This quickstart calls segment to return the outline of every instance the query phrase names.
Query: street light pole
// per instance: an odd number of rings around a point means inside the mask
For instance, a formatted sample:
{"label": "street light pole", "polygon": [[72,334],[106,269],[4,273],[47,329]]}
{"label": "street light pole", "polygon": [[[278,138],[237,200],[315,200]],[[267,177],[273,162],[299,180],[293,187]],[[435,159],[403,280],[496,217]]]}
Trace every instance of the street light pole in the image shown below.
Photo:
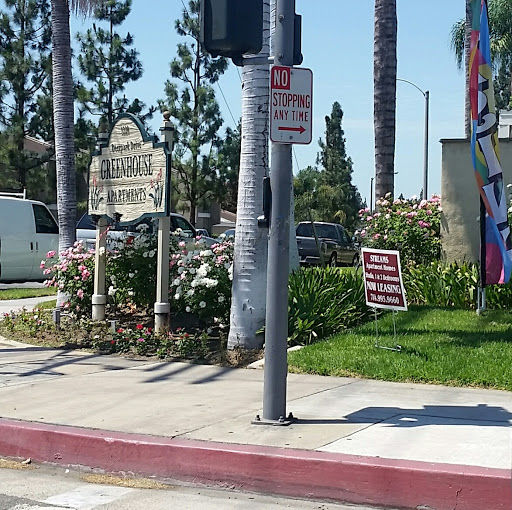
{"label": "street light pole", "polygon": [[424,95],[425,97],[425,113],[424,142],[425,143],[424,150],[424,172],[423,179],[424,199],[428,200],[428,150],[429,128],[429,91],[427,90]]}
{"label": "street light pole", "polygon": [[371,177],[371,182],[370,199],[370,213],[373,213],[373,182],[375,178],[376,177]]}
{"label": "street light pole", "polygon": [[423,190],[424,198],[428,200],[428,152],[429,130],[429,101],[430,95],[428,90],[424,91],[418,86],[414,83],[410,81],[405,79],[398,78],[395,80],[407,83],[411,85],[421,92],[425,99],[424,139],[424,160],[423,183]]}

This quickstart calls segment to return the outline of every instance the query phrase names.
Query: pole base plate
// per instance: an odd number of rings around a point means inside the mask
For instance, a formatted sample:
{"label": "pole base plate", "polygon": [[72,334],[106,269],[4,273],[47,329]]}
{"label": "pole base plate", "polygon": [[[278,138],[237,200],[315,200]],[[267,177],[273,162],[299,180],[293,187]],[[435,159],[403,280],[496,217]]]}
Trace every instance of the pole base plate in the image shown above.
{"label": "pole base plate", "polygon": [[277,420],[271,420],[262,418],[258,415],[256,415],[255,419],[251,421],[251,424],[255,425],[278,426],[287,426],[293,423],[298,421],[296,417],[294,417],[292,413],[288,413],[290,414],[285,418],[281,417]]}

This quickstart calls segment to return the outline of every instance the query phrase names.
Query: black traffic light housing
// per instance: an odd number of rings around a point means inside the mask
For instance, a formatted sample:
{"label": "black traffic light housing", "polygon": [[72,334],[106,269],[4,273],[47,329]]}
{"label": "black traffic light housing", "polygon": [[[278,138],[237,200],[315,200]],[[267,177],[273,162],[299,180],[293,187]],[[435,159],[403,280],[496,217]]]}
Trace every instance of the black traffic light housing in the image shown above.
{"label": "black traffic light housing", "polygon": [[221,56],[239,59],[245,54],[256,54],[261,51],[263,42],[263,0],[201,0],[200,7],[200,17],[201,31],[200,40],[205,50],[214,57]]}

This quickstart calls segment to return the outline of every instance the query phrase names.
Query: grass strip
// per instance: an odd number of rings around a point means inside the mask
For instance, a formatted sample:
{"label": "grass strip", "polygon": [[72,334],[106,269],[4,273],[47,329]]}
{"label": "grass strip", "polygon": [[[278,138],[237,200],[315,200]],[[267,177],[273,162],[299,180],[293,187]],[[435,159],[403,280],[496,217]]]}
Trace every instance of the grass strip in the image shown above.
{"label": "grass strip", "polygon": [[0,290],[0,300],[14,300],[18,299],[38,297],[55,295],[57,293],[57,289],[53,287],[48,288],[44,287],[45,288],[22,288],[4,289]]}
{"label": "grass strip", "polygon": [[481,315],[469,310],[426,307],[412,307],[409,311],[395,314],[397,338],[394,340],[392,313],[387,313],[378,320],[379,335],[378,344],[389,347],[401,345],[401,352],[394,352],[376,347],[375,325],[373,321],[321,342],[290,353],[288,357],[290,371],[331,376],[352,376],[391,381],[432,383],[456,386],[468,386],[512,390],[512,313],[501,310],[490,310]]}

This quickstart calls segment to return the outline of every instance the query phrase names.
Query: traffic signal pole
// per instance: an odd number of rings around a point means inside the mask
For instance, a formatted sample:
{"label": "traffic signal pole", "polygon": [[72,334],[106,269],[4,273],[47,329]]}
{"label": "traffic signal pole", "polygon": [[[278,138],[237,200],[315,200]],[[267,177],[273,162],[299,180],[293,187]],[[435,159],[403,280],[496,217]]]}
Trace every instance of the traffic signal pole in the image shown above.
{"label": "traffic signal pole", "polygon": [[[262,423],[282,425],[290,424],[290,419],[286,415],[288,313],[289,240],[290,236],[290,193],[292,170],[292,145],[284,143],[272,143],[271,156],[271,173],[270,178],[272,194],[271,221],[268,248],[267,291],[266,308],[265,349],[263,412]],[[294,36],[295,0],[277,0],[275,31],[273,42],[274,65],[293,66]]]}

